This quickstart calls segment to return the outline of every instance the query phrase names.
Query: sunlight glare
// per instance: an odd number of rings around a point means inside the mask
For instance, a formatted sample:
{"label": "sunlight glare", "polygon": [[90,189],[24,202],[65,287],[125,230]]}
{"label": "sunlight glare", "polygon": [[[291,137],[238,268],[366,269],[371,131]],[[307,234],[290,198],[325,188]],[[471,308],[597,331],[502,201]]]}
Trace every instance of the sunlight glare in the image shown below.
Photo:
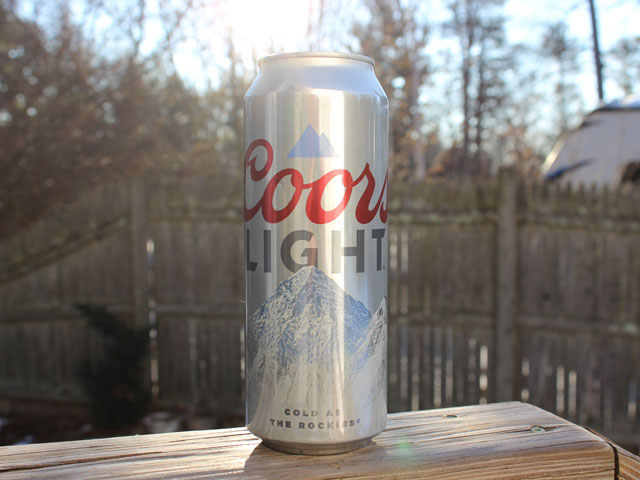
{"label": "sunlight glare", "polygon": [[266,55],[280,51],[303,50],[307,48],[305,39],[307,31],[310,5],[309,1],[293,0],[226,0],[216,6],[217,14],[236,42],[236,46],[243,56],[248,54],[259,58]]}

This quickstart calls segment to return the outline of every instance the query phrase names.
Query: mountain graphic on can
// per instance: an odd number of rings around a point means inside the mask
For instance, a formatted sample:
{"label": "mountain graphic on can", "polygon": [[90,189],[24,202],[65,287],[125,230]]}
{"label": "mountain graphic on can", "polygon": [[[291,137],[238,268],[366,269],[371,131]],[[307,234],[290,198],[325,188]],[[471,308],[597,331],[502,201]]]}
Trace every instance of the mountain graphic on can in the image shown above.
{"label": "mountain graphic on can", "polygon": [[324,133],[320,135],[315,131],[311,125],[308,125],[286,158],[330,158],[337,157],[337,153]]}

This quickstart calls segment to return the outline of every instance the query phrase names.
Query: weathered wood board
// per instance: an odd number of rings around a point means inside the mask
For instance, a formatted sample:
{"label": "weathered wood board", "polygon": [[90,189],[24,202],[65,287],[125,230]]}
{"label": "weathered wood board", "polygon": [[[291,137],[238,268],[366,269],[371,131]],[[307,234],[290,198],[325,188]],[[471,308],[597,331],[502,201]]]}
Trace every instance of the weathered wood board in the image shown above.
{"label": "weathered wood board", "polygon": [[[540,479],[594,479],[635,478],[640,459],[630,454],[617,455],[613,446],[599,436],[534,406],[514,402],[393,414],[389,416],[388,428],[368,446],[347,454],[318,457],[288,455],[270,450],[244,428],[163,434],[9,447],[0,447],[0,475],[3,479],[160,478],[328,479],[332,478],[393,479]],[[616,472],[616,457],[623,459]]]}

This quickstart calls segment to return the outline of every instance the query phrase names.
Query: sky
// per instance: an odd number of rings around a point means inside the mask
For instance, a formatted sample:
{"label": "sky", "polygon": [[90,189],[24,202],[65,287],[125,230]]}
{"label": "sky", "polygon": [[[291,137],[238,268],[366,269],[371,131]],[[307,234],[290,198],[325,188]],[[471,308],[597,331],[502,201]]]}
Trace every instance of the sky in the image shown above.
{"label": "sky", "polygon": [[[323,50],[345,50],[358,47],[349,38],[349,31],[354,19],[361,21],[366,20],[367,13],[359,0],[219,0],[209,9],[210,17],[202,19],[212,34],[206,40],[212,47],[213,56],[222,59],[218,64],[224,66],[225,43],[214,32],[230,32],[234,45],[247,65],[254,65],[258,58],[278,51]],[[525,44],[533,49],[539,47],[546,25],[563,20],[568,24],[568,33],[581,48],[578,58],[580,69],[571,76],[579,93],[569,118],[569,127],[579,124],[583,115],[599,105],[592,47],[592,34],[588,0],[507,0],[504,8],[507,38],[510,44]],[[640,35],[640,0],[595,0],[601,52],[606,52],[620,39]],[[451,90],[451,73],[443,71],[438,76],[438,69],[446,70],[441,52],[449,51],[454,59],[458,50],[457,40],[445,38],[441,28],[433,27],[427,48],[433,59],[435,73],[431,78],[431,84],[423,89],[423,95],[443,99],[447,89]],[[202,58],[201,46],[185,45],[175,58],[180,74],[195,86],[205,85],[203,79],[217,76],[216,62],[208,62],[209,72],[204,75],[197,60]],[[450,108],[458,96],[434,103],[431,117],[440,118],[440,135],[446,142],[458,134],[459,108]],[[451,19],[446,0],[425,0],[419,13],[436,26]],[[538,124],[543,131],[550,130],[556,115],[552,98],[553,87],[550,82],[547,95],[550,101],[538,102]],[[624,94],[608,76],[605,69],[605,102],[621,98]],[[556,66],[550,61],[545,65],[539,65],[540,58],[532,54],[523,67],[551,73]],[[324,3],[326,14],[323,22],[318,22],[317,13],[320,1]],[[320,27],[318,36],[309,35],[309,21],[315,27]],[[547,148],[549,139],[541,139],[542,149]]]}
{"label": "sky", "polygon": [[[238,48],[246,59],[258,58],[276,51],[290,51],[305,50],[309,48],[308,23],[317,8],[318,0],[224,0],[211,7],[213,28],[222,27],[231,31]],[[511,43],[537,44],[546,24],[565,19],[568,25],[569,32],[584,48],[580,58],[583,64],[592,63],[591,41],[591,25],[587,0],[511,0],[506,2],[504,12],[507,19],[507,36]],[[595,0],[601,50],[606,51],[620,38],[640,35],[640,0]],[[338,14],[339,20],[334,26],[323,24],[323,38],[316,47],[334,49],[344,45],[345,29],[353,18],[364,18],[357,0],[324,0],[325,8],[332,14]],[[434,22],[447,20],[449,16],[444,0],[425,1],[426,15]],[[179,61],[184,72],[188,72],[193,64],[192,53],[186,47]],[[431,37],[436,49],[443,41],[435,30]],[[592,87],[593,95],[589,95],[589,100],[595,100],[595,86]],[[212,42],[216,41],[215,36],[211,37]]]}
{"label": "sky", "polygon": [[[569,32],[584,48],[580,54],[578,62],[585,67],[580,77],[580,86],[587,105],[596,106],[598,101],[592,47],[592,34],[588,0],[537,0],[533,2],[518,0],[513,0],[506,3],[505,14],[509,20],[507,24],[507,36],[512,43],[526,43],[540,39],[546,24],[565,19],[569,28]],[[640,0],[596,0],[596,16],[598,21],[600,50],[605,53],[620,39],[640,35]],[[622,95],[611,80],[607,80],[605,75],[605,100],[612,100]]]}
{"label": "sky", "polygon": [[[367,21],[368,13],[362,5],[363,0],[201,0],[197,15],[191,15],[185,25],[191,32],[190,39],[179,44],[173,58],[178,71],[188,84],[200,89],[217,86],[222,73],[229,65],[230,44],[248,68],[247,76],[255,75],[259,58],[269,54],[285,51],[319,50],[340,51],[357,50],[357,44],[349,34],[354,21]],[[578,60],[580,67],[571,77],[579,93],[571,114],[570,127],[579,124],[583,115],[598,105],[588,0],[506,0],[504,8],[507,38],[510,44],[523,44],[533,50],[539,46],[546,25],[563,20],[567,23],[569,34],[581,48]],[[460,107],[455,105],[459,96],[452,93],[456,87],[443,52],[448,52],[454,62],[459,58],[457,40],[444,36],[439,25],[451,19],[446,0],[420,0],[420,14],[432,25],[427,52],[431,57],[433,74],[422,92],[426,106],[432,98],[429,115],[439,121],[440,133],[445,140],[455,137],[460,121]],[[601,52],[606,52],[621,38],[640,36],[640,0],[595,0]],[[529,54],[520,68],[538,71],[549,79],[545,101],[538,100],[536,110],[542,132],[554,122],[553,83],[553,61],[542,64],[539,56]],[[163,33],[152,19],[160,15],[159,4],[168,2],[171,6],[173,0],[147,0],[147,22],[141,51],[152,51]],[[605,58],[605,102],[621,98],[622,93],[607,75]],[[109,18],[95,18],[91,27],[108,32]],[[28,16],[40,2],[24,0],[22,13]],[[79,18],[87,0],[70,0]],[[320,2],[324,5],[325,17],[320,21],[318,15]],[[131,0],[120,0],[122,6],[127,6]]]}
{"label": "sky", "polygon": [[[284,51],[319,50],[345,50],[355,45],[349,39],[349,31],[354,19],[361,21],[368,17],[361,0],[201,0],[198,17],[190,25],[197,32],[197,40],[181,44],[174,58],[180,72],[193,85],[201,87],[219,75],[220,69],[226,67],[229,37],[247,65],[254,65],[257,59],[268,54]],[[539,45],[545,25],[562,20],[566,21],[571,36],[575,38],[582,48],[579,59],[582,69],[579,76],[579,85],[586,104],[594,107],[598,104],[591,46],[591,28],[588,0],[506,0],[504,10],[507,37],[510,43]],[[601,51],[605,52],[621,38],[640,35],[640,0],[595,0],[598,20]],[[446,0],[423,0],[421,13],[433,24],[442,23],[450,18]],[[448,48],[455,54],[457,46],[454,40],[443,38],[440,29],[433,27],[428,48],[433,54]],[[161,34],[150,20],[143,45],[151,50]],[[618,98],[621,94],[605,75],[605,87],[606,101]],[[27,16],[43,4],[37,1],[27,0],[18,4]],[[159,15],[159,0],[147,0],[148,18]],[[79,14],[86,0],[71,0],[70,4]],[[324,4],[326,14],[322,22],[317,17],[320,3]],[[96,20],[99,29],[101,21],[106,27],[110,21],[105,18]]]}

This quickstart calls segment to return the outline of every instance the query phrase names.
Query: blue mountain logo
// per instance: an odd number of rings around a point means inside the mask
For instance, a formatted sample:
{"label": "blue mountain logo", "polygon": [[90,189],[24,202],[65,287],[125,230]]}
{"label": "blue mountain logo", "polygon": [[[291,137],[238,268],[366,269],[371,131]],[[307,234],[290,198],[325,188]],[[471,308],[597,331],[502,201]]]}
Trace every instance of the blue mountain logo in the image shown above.
{"label": "blue mountain logo", "polygon": [[286,158],[319,158],[338,157],[337,153],[324,133],[319,136],[312,126],[308,125]]}

